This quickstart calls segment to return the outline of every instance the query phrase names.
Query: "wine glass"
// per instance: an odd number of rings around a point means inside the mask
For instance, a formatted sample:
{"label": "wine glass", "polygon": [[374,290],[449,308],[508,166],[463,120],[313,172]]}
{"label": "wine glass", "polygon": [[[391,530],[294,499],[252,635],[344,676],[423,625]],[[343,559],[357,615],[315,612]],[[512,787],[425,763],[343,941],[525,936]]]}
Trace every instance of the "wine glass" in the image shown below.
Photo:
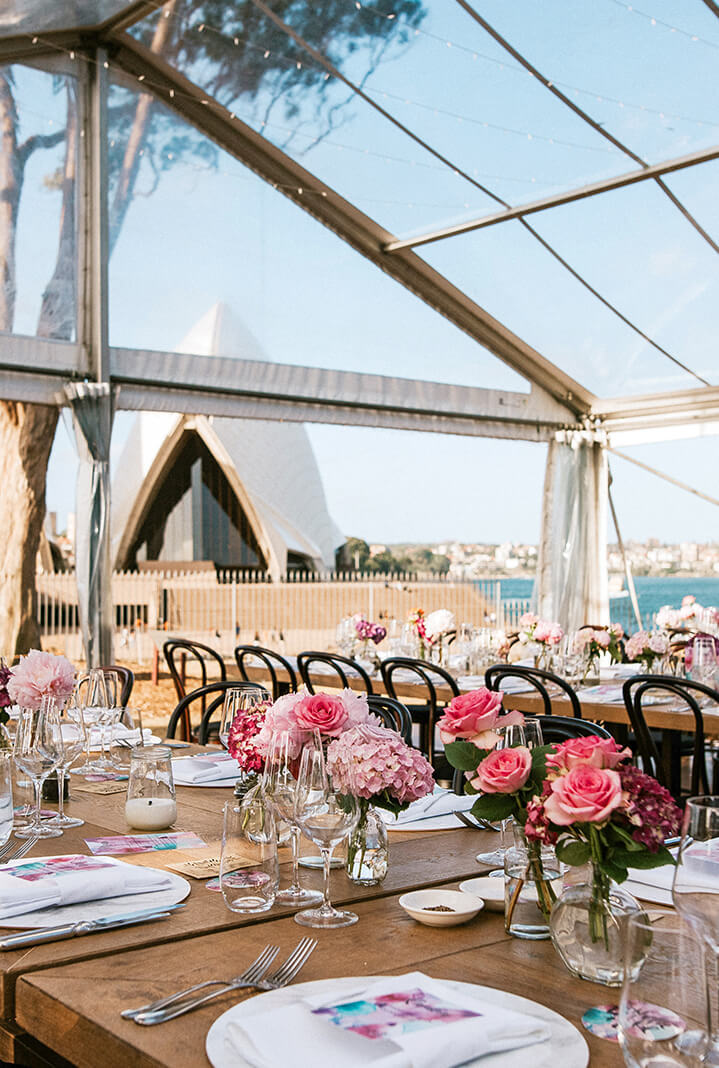
{"label": "wine glass", "polygon": [[700,796],[687,799],[684,815],[682,833],[672,887],[672,899],[677,910],[703,941],[705,946],[707,1031],[710,1036],[710,1046],[706,1060],[706,1065],[719,1065],[719,1021],[716,1010],[717,970],[719,963],[719,796]]}
{"label": "wine glass", "polygon": [[6,844],[12,833],[14,819],[12,785],[12,758],[9,752],[1,749],[0,754],[0,847]]}
{"label": "wine glass", "polygon": [[118,676],[113,672],[103,671],[99,668],[104,686],[105,704],[98,706],[97,722],[100,728],[100,742],[101,754],[96,763],[96,768],[105,773],[114,773],[114,768],[109,756],[109,749],[111,744],[115,726],[118,724],[122,710],[119,705],[118,694]]}
{"label": "wine glass", "polygon": [[294,810],[297,781],[294,774],[298,771],[299,757],[291,732],[284,731],[273,734],[266,759],[261,786],[261,791],[267,802],[273,810],[278,821],[282,820],[289,826],[292,851],[292,878],[290,887],[276,893],[276,899],[279,903],[304,905],[317,903],[322,900],[322,894],[303,888],[299,881],[299,843],[301,831],[295,820]]}
{"label": "wine glass", "polygon": [[68,770],[84,750],[86,743],[86,729],[82,710],[77,707],[70,705],[60,715],[60,726],[62,745],[62,760],[57,766],[58,794],[58,814],[46,822],[48,826],[62,829],[81,826],[86,822],[81,818],[67,816],[64,811],[64,790],[65,780]]}
{"label": "wine glass", "polygon": [[76,773],[87,775],[92,774],[105,770],[99,761],[93,761],[91,757],[92,737],[92,728],[100,725],[101,720],[109,705],[109,700],[106,684],[106,674],[99,669],[93,669],[78,681],[71,705],[80,709],[86,729],[86,758],[84,763],[75,769]]}
{"label": "wine glass", "polygon": [[323,858],[324,880],[323,904],[318,908],[308,909],[295,914],[295,921],[302,926],[331,929],[348,926],[357,922],[358,914],[345,910],[337,910],[331,905],[329,884],[332,852],[335,846],[348,837],[357,825],[360,813],[357,799],[350,794],[341,794],[336,791],[327,767],[320,737],[317,731],[304,749],[302,754],[295,795],[294,819],[308,838],[319,846]]}
{"label": "wine glass", "polygon": [[[541,727],[536,719],[531,720],[528,716],[523,724],[514,724],[498,729],[499,738],[494,748],[499,749],[512,748],[526,745],[530,747],[542,743]],[[501,820],[500,844],[498,848],[489,852],[479,853],[476,857],[477,861],[495,868],[503,868],[505,858],[511,836],[508,832],[512,822],[512,817]],[[530,722],[529,732],[532,742],[528,740],[525,725]]]}
{"label": "wine glass", "polygon": [[691,675],[693,680],[708,686],[713,686],[717,668],[717,660],[714,639],[710,637],[699,636],[694,639],[692,653]]}
{"label": "wine glass", "polygon": [[220,741],[224,748],[227,748],[230,730],[237,716],[250,711],[260,704],[271,701],[271,696],[268,690],[258,687],[248,690],[241,687],[229,687],[225,693],[222,711],[220,719],[219,735]]}
{"label": "wine glass", "polygon": [[41,792],[44,781],[51,772],[57,769],[64,757],[59,715],[54,698],[43,697],[40,709],[21,708],[15,739],[14,756],[16,763],[32,780],[34,790],[35,808],[33,821],[26,827],[16,830],[15,835],[19,838],[42,838],[57,837],[62,834],[61,828],[41,824]]}

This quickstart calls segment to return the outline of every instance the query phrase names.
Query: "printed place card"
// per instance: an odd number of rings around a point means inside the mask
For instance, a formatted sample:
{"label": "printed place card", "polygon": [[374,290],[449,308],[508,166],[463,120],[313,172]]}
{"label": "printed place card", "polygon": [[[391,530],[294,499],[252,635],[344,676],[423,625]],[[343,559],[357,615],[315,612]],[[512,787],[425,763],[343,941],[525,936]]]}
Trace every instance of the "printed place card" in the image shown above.
{"label": "printed place card", "polygon": [[86,844],[93,855],[120,855],[158,851],[191,849],[205,847],[206,843],[195,832],[174,832],[162,834],[132,835],[113,836],[85,839]]}

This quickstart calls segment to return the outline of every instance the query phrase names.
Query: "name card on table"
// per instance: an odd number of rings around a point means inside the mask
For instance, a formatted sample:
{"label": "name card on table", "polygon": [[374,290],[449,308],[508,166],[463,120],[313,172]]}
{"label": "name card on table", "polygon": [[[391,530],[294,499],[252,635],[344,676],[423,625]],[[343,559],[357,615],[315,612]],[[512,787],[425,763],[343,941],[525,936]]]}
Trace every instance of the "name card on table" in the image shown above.
{"label": "name card on table", "polygon": [[206,843],[195,832],[173,832],[164,834],[124,835],[86,839],[86,844],[93,855],[120,855],[158,851],[191,849],[204,847]]}

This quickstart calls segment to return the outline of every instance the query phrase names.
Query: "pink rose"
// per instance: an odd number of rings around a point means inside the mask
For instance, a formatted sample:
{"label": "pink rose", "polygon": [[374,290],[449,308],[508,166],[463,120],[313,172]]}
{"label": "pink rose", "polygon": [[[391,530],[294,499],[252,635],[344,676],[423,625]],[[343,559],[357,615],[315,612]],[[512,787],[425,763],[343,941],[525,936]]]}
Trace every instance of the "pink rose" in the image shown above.
{"label": "pink rose", "polygon": [[535,614],[527,612],[523,614],[518,621],[519,628],[523,630],[531,628],[539,622],[539,617]]}
{"label": "pink rose", "polygon": [[619,623],[610,623],[609,628],[609,632],[613,635],[618,639],[624,638],[625,632],[623,626]]}
{"label": "pink rose", "polygon": [[475,776],[470,781],[474,789],[486,793],[510,794],[519,790],[527,781],[531,772],[531,754],[529,749],[521,746],[493,751],[479,763]]}
{"label": "pink rose", "polygon": [[[491,731],[497,726],[524,722],[520,712],[512,712],[501,718],[503,694],[483,687],[456,697],[448,704],[438,722],[442,742],[446,744],[458,740],[470,740],[478,744],[480,737]],[[486,738],[482,744],[487,746],[496,744],[496,738]]]}
{"label": "pink rose", "polygon": [[609,633],[603,630],[594,632],[594,640],[596,644],[605,649],[609,647],[611,640]]}
{"label": "pink rose", "polygon": [[349,717],[347,709],[341,699],[324,693],[305,696],[294,708],[295,723],[301,730],[311,730],[318,729],[323,735],[337,736],[341,733]]}
{"label": "pink rose", "polygon": [[627,748],[621,750],[614,740],[593,735],[571,739],[557,746],[554,752],[547,755],[547,767],[549,771],[555,769],[561,772],[568,771],[581,765],[613,769],[621,762],[631,758],[631,750]]}
{"label": "pink rose", "polygon": [[551,792],[544,802],[545,813],[551,822],[559,826],[569,826],[575,823],[600,823],[608,819],[611,813],[622,804],[622,788],[619,773],[615,770],[599,768],[583,764],[572,769],[565,775],[551,782]]}

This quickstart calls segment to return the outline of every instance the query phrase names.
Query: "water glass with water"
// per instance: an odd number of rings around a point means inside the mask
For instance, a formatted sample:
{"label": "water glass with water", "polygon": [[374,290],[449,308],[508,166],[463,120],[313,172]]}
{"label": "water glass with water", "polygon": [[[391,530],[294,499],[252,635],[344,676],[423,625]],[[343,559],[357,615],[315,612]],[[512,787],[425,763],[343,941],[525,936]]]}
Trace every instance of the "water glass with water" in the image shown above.
{"label": "water glass with water", "polygon": [[0,847],[8,841],[12,832],[14,815],[13,806],[12,779],[12,757],[9,750],[0,750]]}

